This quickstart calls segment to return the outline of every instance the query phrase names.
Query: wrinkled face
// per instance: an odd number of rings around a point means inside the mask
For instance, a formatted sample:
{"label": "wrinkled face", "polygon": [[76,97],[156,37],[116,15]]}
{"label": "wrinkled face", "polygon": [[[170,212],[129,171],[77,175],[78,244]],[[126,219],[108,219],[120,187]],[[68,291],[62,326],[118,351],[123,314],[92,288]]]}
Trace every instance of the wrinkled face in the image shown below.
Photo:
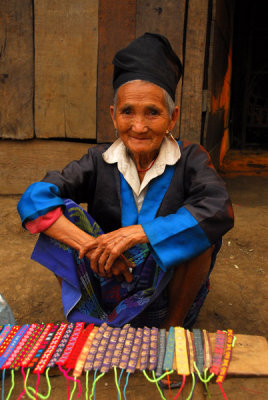
{"label": "wrinkled face", "polygon": [[133,81],[122,85],[118,90],[117,97],[116,114],[112,105],[110,108],[114,126],[117,130],[122,140],[125,145],[133,155],[147,155],[152,158],[156,156],[163,140],[166,135],[168,130],[172,130],[178,117],[178,110],[176,106],[172,119],[170,119],[167,108],[163,91],[160,87],[152,83],[141,81]]}

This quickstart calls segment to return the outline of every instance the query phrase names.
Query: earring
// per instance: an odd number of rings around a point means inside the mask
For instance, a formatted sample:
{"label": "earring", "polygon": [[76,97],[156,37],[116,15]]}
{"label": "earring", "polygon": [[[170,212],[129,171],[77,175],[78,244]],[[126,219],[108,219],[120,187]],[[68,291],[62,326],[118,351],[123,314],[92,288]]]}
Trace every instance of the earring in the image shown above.
{"label": "earring", "polygon": [[167,137],[171,137],[172,136],[172,132],[169,130],[166,131]]}
{"label": "earring", "polygon": [[119,137],[118,132],[117,128],[116,130],[115,128],[115,135],[117,139]]}

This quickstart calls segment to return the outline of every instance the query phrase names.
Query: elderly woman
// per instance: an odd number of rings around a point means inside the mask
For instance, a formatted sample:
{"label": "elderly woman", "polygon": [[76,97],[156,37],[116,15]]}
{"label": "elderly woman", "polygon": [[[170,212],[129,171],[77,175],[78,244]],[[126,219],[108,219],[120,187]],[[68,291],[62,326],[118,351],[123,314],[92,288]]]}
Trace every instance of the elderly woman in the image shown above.
{"label": "elderly woman", "polygon": [[[157,34],[146,33],[115,54],[113,84],[115,92],[114,103],[109,109],[118,139],[111,145],[100,145],[89,149],[88,153],[78,161],[73,161],[61,171],[49,172],[42,181],[30,186],[19,201],[18,208],[24,226],[33,233],[42,232],[31,257],[52,270],[61,282],[63,306],[67,320],[100,323],[105,321],[114,326],[121,326],[128,321],[134,326],[159,326],[166,327],[178,325],[189,327],[194,323],[208,291],[208,277],[214,265],[222,235],[233,226],[232,207],[223,182],[213,167],[208,154],[201,146],[175,140],[171,134],[178,117],[178,108],[174,103],[176,87],[182,71],[181,64],[166,38]],[[88,203],[88,214],[80,207],[78,203]]]}

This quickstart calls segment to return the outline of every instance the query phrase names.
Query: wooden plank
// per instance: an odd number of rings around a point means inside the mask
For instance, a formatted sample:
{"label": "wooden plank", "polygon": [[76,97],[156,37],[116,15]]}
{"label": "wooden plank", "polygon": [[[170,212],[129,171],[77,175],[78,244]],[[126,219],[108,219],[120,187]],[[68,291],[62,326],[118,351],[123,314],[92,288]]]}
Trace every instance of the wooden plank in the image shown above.
{"label": "wooden plank", "polygon": [[2,0],[0,10],[0,56],[1,60],[0,69],[0,96],[1,100],[0,121],[0,137],[4,138],[19,139],[27,139],[33,137],[33,83],[34,79],[33,74],[33,27],[32,4],[32,0]]}
{"label": "wooden plank", "polygon": [[208,89],[210,96],[208,99],[208,111],[206,114],[203,138],[203,144],[210,153],[216,168],[220,166],[224,154],[229,146],[229,110],[230,100],[231,78],[231,46],[229,50],[230,54],[226,51],[226,44],[215,20],[212,23],[211,35],[210,60],[208,71]]}
{"label": "wooden plank", "polygon": [[228,51],[228,47],[232,33],[232,20],[231,15],[233,14],[234,10],[234,2],[231,0],[213,0],[213,15],[212,19],[217,21],[217,24],[223,36],[226,46],[226,51]]}
{"label": "wooden plank", "polygon": [[146,32],[159,33],[167,37],[178,56],[182,59],[183,51],[183,36],[185,12],[185,0],[181,1],[170,1],[168,2],[164,0],[149,0],[145,2],[142,0],[137,0],[136,29],[136,37],[143,35]]}
{"label": "wooden plank", "polygon": [[219,109],[214,112],[209,112],[206,114],[205,127],[204,139],[203,144],[205,148],[209,151],[213,163],[216,168],[219,168],[220,162],[220,157],[219,159],[221,143],[224,130],[224,109]]}
{"label": "wooden plank", "polygon": [[212,156],[214,163],[218,168],[221,164],[224,156],[229,146],[229,119],[232,69],[232,29],[233,11],[232,7],[227,0],[214,0],[212,17],[209,54],[208,83],[208,92],[211,94],[208,98],[207,111],[205,121],[203,137],[203,143]]}
{"label": "wooden plank", "polygon": [[[254,176],[263,176],[268,177],[268,151],[263,151],[259,150],[254,152],[252,149],[248,150],[235,150],[233,149],[228,151],[228,152],[224,158],[220,170],[221,175],[225,175],[229,177],[233,177],[241,175]],[[263,198],[265,198],[264,192],[262,194]]]}
{"label": "wooden plank", "polygon": [[[216,104],[212,102],[211,111],[214,112],[219,109],[222,108],[222,104],[220,104],[220,99],[224,86],[227,82],[225,82],[226,78],[226,73],[228,69],[228,61],[229,51],[231,58],[231,53],[230,42],[226,43],[223,38],[222,34],[216,22],[212,22],[212,33],[211,62],[209,68],[209,77],[208,82],[209,86],[209,90],[212,94],[216,100]],[[231,76],[228,76],[228,85],[229,87],[230,85]],[[228,48],[225,46],[228,45]]]}
{"label": "wooden plank", "polygon": [[63,0],[59,1],[51,0],[35,0],[35,81],[36,85],[35,100],[35,126],[36,136],[40,138],[58,137],[77,138],[96,138],[96,90],[97,68],[98,20],[98,0]]}
{"label": "wooden plank", "polygon": [[[237,338],[232,352],[232,356],[230,364],[228,370],[228,375],[247,376],[268,376],[268,344],[266,338],[261,336],[245,335],[239,334],[235,334]],[[216,334],[210,334],[211,344],[212,342],[212,348],[214,348],[216,339]]]}
{"label": "wooden plank", "polygon": [[[260,336],[237,334],[235,332],[236,340],[235,344],[232,350],[232,354],[230,364],[228,370],[228,375],[243,376],[243,375],[250,376],[268,376],[268,343],[265,337]],[[216,333],[209,333],[210,340],[211,344],[211,350],[213,354],[215,346],[216,340]],[[179,380],[182,378],[175,373],[171,375],[171,380]],[[173,370],[176,371],[176,360],[174,355],[173,364]],[[260,359],[262,360],[260,363]]]}
{"label": "wooden plank", "polygon": [[[136,37],[140,36],[146,32],[159,33],[167,37],[170,42],[172,47],[183,63],[183,41],[184,31],[185,9],[185,0],[179,1],[170,1],[168,2],[164,0],[149,0],[145,2],[142,0],[137,0],[136,29]],[[181,80],[177,88],[176,99],[176,103],[180,108],[181,104]],[[174,136],[179,137],[179,121],[173,131]]]}
{"label": "wooden plank", "polygon": [[38,140],[18,142],[17,141],[0,141],[0,195],[5,195],[22,194],[30,184],[43,178],[45,174],[49,170],[60,170],[71,161],[75,159],[80,159],[87,151],[91,145],[87,144],[71,142]]}
{"label": "wooden plank", "polygon": [[114,130],[110,116],[109,107],[113,101],[112,76],[113,78],[113,66],[112,61],[115,54],[118,50],[128,45],[135,37],[136,7],[136,0],[112,1],[114,0],[99,0],[99,47],[98,70],[97,108],[97,142],[111,142],[115,140]]}
{"label": "wooden plank", "polygon": [[181,137],[194,142],[200,143],[201,126],[202,106],[203,75],[204,77],[204,61],[206,45],[207,13],[208,15],[208,0],[189,0],[187,25],[186,38],[186,43],[184,67],[184,75],[182,93],[182,101],[181,122],[180,127]]}

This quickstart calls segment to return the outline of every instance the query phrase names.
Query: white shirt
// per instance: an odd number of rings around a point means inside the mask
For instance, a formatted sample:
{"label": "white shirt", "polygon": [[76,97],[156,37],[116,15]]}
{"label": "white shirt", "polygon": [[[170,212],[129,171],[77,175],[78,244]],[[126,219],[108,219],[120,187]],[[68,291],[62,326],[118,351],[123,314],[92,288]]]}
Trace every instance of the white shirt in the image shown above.
{"label": "white shirt", "polygon": [[143,181],[141,182],[134,162],[128,152],[127,149],[120,138],[116,140],[102,156],[103,156],[104,161],[110,164],[117,163],[118,169],[122,174],[132,189],[138,212],[140,211],[147,191],[149,182],[156,177],[161,175],[164,172],[166,165],[173,165],[180,159],[181,155],[179,146],[175,139],[172,136],[164,138],[160,148],[160,151],[153,165],[145,174]]}

